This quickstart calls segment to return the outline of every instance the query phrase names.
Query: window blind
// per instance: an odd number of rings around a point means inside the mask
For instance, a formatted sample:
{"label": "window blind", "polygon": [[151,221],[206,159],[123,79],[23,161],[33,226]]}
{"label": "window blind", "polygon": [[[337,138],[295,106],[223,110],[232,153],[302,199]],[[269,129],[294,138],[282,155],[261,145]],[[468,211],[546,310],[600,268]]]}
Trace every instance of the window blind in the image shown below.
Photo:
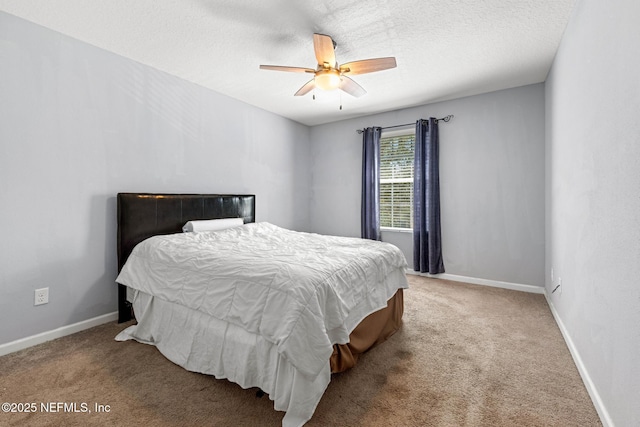
{"label": "window blind", "polygon": [[413,169],[415,138],[413,134],[381,138],[380,143],[380,223],[381,227],[400,228],[412,228],[413,175]]}

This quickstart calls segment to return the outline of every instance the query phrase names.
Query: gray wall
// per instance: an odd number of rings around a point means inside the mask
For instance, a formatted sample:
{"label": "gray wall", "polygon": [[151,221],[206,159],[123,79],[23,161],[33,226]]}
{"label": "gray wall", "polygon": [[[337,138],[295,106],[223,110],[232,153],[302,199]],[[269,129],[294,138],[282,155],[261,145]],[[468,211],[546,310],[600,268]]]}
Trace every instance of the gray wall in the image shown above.
{"label": "gray wall", "polygon": [[[637,0],[579,1],[564,36],[546,84],[546,177],[547,181],[546,236],[546,284],[548,292],[562,280],[562,291],[551,295],[551,302],[567,332],[607,414],[601,412],[601,418],[620,426],[640,426],[640,48],[640,4]],[[553,267],[554,281],[550,281]]]}
{"label": "gray wall", "polygon": [[[544,283],[544,85],[537,84],[334,123],[312,127],[311,132],[312,178],[311,183],[311,227],[315,232],[351,236],[360,236],[361,138],[355,130],[369,126],[389,126],[415,122],[418,118],[441,117],[450,114],[456,115],[450,123],[440,123],[441,204],[444,263],[447,273],[476,278],[539,286]],[[412,260],[411,234],[385,232],[382,238],[402,248],[411,266]]]}
{"label": "gray wall", "polygon": [[[0,12],[0,231],[0,344],[116,311],[115,193],[122,191],[248,193],[257,194],[257,219],[302,231],[308,227],[309,147],[309,128],[104,51],[4,13]],[[50,287],[50,304],[34,307],[34,288]]]}

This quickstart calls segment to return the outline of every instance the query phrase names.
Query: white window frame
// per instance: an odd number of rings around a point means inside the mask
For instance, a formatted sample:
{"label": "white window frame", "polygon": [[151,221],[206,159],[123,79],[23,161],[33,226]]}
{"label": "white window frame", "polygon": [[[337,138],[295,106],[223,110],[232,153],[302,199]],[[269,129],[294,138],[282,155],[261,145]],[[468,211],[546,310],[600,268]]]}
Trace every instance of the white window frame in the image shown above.
{"label": "white window frame", "polygon": [[[386,138],[393,137],[406,136],[413,135],[415,142],[415,127],[406,127],[406,128],[390,130],[390,131],[383,130],[380,137],[381,139]],[[380,226],[381,231],[388,231],[410,233],[413,231],[412,227],[408,228],[400,227],[396,227]],[[386,180],[380,179],[379,182],[380,186],[385,180],[385,183],[394,181],[399,182],[396,180],[392,180],[390,179]],[[413,216],[413,212],[411,209],[410,216],[410,221],[412,224]],[[411,182],[413,182],[413,174],[411,178]],[[402,180],[402,182],[407,182],[407,180]]]}

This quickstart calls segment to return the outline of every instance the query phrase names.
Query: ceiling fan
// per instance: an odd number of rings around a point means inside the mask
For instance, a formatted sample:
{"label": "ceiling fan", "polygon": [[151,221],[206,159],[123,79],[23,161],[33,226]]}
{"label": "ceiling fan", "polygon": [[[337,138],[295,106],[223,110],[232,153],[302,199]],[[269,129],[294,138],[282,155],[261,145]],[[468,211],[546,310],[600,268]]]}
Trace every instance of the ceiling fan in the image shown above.
{"label": "ceiling fan", "polygon": [[290,72],[300,72],[314,74],[313,78],[300,88],[294,95],[303,96],[317,87],[324,90],[340,89],[355,97],[360,97],[366,93],[365,89],[348,76],[369,73],[397,67],[395,57],[389,57],[361,60],[350,62],[340,65],[336,62],[335,51],[336,44],[329,35],[314,34],[313,39],[315,55],[318,64],[316,69],[297,67],[266,65],[260,65],[260,69]]}

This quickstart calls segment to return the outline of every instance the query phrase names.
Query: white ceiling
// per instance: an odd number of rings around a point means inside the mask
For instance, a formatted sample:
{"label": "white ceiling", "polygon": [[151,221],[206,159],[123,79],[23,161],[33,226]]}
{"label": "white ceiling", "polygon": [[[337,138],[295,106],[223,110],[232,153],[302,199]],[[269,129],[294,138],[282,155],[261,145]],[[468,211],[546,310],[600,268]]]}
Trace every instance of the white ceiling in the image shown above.
{"label": "white ceiling", "polygon": [[[317,124],[544,81],[551,65],[574,4],[572,0],[239,0],[0,0],[1,10],[256,106],[307,125]],[[316,68],[312,38],[314,32],[330,35],[337,44],[336,56],[339,63],[378,57],[395,56],[398,68],[352,77],[369,92],[359,99],[342,94],[343,110],[339,110],[340,98],[313,100],[311,94],[301,97],[292,96],[310,77],[306,74],[258,70],[261,63]]]}

